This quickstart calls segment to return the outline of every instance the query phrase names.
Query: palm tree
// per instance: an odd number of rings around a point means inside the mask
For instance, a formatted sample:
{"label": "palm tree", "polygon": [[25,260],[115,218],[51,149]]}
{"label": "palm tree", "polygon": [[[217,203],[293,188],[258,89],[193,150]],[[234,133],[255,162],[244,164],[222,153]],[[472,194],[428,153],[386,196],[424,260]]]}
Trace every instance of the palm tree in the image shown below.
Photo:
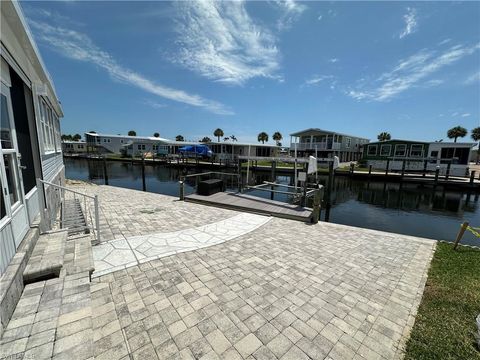
{"label": "palm tree", "polygon": [[262,132],[260,133],[259,133],[257,138],[258,142],[262,141],[262,144],[264,144],[266,140],[267,141],[267,143],[269,138],[267,133],[266,132]]}
{"label": "palm tree", "polygon": [[238,141],[236,137],[237,136],[232,135],[230,136],[231,140],[235,142],[236,141]]}
{"label": "palm tree", "polygon": [[282,134],[281,133],[277,131],[278,132],[275,132],[272,136],[272,138],[275,142],[276,140],[277,146],[281,146],[281,141],[283,138]]}
{"label": "palm tree", "polygon": [[217,138],[219,143],[220,141],[220,137],[223,137],[224,135],[224,133],[222,129],[218,128],[214,131],[213,135]]}
{"label": "palm tree", "polygon": [[460,137],[462,138],[466,136],[468,131],[464,128],[460,126],[456,126],[456,127],[451,128],[447,133],[448,138],[452,139],[453,137],[455,143],[456,141],[457,143],[457,138]]}
{"label": "palm tree", "polygon": [[160,135],[158,132],[156,132],[152,135],[157,138],[161,136]]}
{"label": "palm tree", "polygon": [[477,157],[476,162],[478,165],[480,158],[480,127],[477,127],[471,130],[471,137],[474,141],[479,142],[479,147],[477,150]]}
{"label": "palm tree", "polygon": [[175,139],[175,140],[179,142],[183,142],[184,141],[184,137],[181,135],[177,135]]}
{"label": "palm tree", "polygon": [[131,129],[128,133],[128,136],[136,136],[136,131],[132,130]]}
{"label": "palm tree", "polygon": [[209,137],[204,137],[199,141],[203,143],[207,143],[211,142],[211,139]]}
{"label": "palm tree", "polygon": [[224,137],[224,139],[222,140],[226,141],[230,140],[230,137]]}
{"label": "palm tree", "polygon": [[73,135],[73,138],[72,136],[73,141],[77,141],[81,140],[81,135],[77,133],[78,134]]}
{"label": "palm tree", "polygon": [[390,133],[386,132],[381,132],[377,137],[378,140],[381,141],[387,141],[391,139],[391,137]]}

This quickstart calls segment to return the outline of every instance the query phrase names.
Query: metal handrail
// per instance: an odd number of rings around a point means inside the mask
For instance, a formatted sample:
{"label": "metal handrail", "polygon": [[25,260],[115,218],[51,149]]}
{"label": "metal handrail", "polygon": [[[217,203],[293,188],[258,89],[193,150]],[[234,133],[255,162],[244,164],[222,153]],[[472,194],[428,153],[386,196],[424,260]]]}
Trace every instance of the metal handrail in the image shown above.
{"label": "metal handrail", "polygon": [[84,196],[88,198],[95,199],[96,196],[93,196],[76,191],[50,182],[45,181],[41,179],[38,179],[40,182],[48,185],[51,186],[74,193],[79,195]]}
{"label": "metal handrail", "polygon": [[[61,196],[62,210],[65,205],[65,191],[74,194],[74,200],[77,195],[84,197],[84,204],[86,228],[89,228],[88,223],[88,217],[90,217],[91,227],[95,232],[95,237],[96,243],[100,243],[100,230],[99,207],[98,195],[90,195],[56,184],[37,178],[36,180],[39,193],[39,203],[41,211],[41,230],[46,231],[55,221],[51,221],[49,212],[48,211],[48,204],[45,203],[46,198],[44,185],[52,186],[54,188],[62,191]],[[87,207],[87,199],[93,200],[94,204],[95,222],[93,221],[91,212]],[[75,227],[71,229],[77,229],[80,227]],[[47,220],[49,221],[47,226]]]}
{"label": "metal handrail", "polygon": [[234,173],[218,172],[203,172],[205,173],[200,173],[190,174],[182,176],[184,178],[201,176],[206,175],[215,174],[222,175],[226,175],[238,177],[239,175],[238,173]]}

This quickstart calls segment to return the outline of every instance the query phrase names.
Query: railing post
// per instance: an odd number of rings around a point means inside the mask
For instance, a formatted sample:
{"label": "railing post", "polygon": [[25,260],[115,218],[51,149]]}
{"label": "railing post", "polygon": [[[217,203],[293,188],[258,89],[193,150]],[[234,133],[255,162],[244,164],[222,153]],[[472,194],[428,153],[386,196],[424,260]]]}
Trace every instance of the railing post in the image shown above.
{"label": "railing post", "polygon": [[386,166],[386,170],[385,175],[388,175],[389,169],[390,159],[387,159]]}
{"label": "railing post", "polygon": [[370,163],[369,168],[368,174],[370,177],[372,170],[372,166]]}
{"label": "railing post", "polygon": [[427,168],[428,161],[426,159],[424,162],[423,175],[421,176],[425,177],[426,176]]}
{"label": "railing post", "polygon": [[470,185],[474,186],[472,185],[474,185],[475,171],[471,171],[470,178]]}
{"label": "railing post", "polygon": [[450,175],[451,162],[448,162],[446,171],[445,180],[448,180]]}
{"label": "railing post", "polygon": [[94,199],[95,217],[96,236],[97,243],[100,243],[101,239],[100,230],[100,223],[99,206],[98,195],[95,195]]}
{"label": "railing post", "polygon": [[453,248],[455,251],[457,247],[465,232],[469,225],[469,223],[467,222],[463,222],[461,226],[456,238]]}
{"label": "railing post", "polygon": [[48,230],[47,223],[46,209],[44,185],[41,180],[41,179],[37,178],[36,181],[37,189],[38,193],[38,197],[40,212],[40,232],[42,233]]}

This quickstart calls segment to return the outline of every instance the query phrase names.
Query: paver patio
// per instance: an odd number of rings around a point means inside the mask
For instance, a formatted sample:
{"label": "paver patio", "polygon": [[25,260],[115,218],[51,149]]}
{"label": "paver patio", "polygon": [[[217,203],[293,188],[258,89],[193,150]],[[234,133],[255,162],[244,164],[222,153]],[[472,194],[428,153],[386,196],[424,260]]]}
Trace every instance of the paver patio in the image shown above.
{"label": "paver patio", "polygon": [[[101,359],[154,359],[158,358],[185,359],[391,359],[401,358],[401,349],[408,336],[422,294],[428,268],[435,245],[433,241],[406,236],[325,223],[310,225],[294,221],[274,218],[250,231],[215,245],[160,258],[94,278],[90,284],[90,295],[83,305],[91,308],[62,315],[62,324],[45,326],[48,332],[53,327],[64,329],[65,335],[48,348],[42,340],[42,349],[59,357],[80,358],[82,354]],[[176,216],[172,228],[168,228],[167,214],[160,215],[165,223],[163,228],[156,228],[152,233],[168,233],[202,226],[202,219],[212,223],[238,216],[237,212],[178,202],[166,196],[102,186],[96,187],[104,195],[101,204],[103,212],[112,204],[135,203],[137,196],[151,198],[146,206],[154,205],[191,215],[187,220]],[[35,342],[30,337],[25,342],[30,355],[35,353]],[[134,212],[131,218],[124,214],[127,224],[133,224],[140,215]],[[35,289],[27,289],[38,302],[42,303],[42,298]],[[80,352],[80,343],[86,343],[91,352]],[[116,199],[109,200],[109,191]],[[65,288],[71,288],[65,279]],[[28,319],[17,324],[30,323]]]}

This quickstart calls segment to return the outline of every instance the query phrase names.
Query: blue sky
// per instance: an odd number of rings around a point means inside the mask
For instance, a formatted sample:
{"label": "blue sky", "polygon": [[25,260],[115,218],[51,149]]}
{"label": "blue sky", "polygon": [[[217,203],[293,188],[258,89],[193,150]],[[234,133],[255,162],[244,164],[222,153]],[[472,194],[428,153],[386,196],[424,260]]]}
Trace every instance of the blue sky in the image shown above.
{"label": "blue sky", "polygon": [[446,138],[446,130],[458,124],[470,129],[480,125],[480,2],[306,2],[284,1],[252,2],[87,2],[77,1],[45,2],[22,2],[22,6],[48,69],[52,76],[65,113],[62,123],[63,133],[83,133],[89,130],[118,134],[134,129],[138,135],[151,135],[157,131],[164,137],[172,138],[179,134],[192,141],[207,136],[213,138],[213,130],[219,126],[228,135],[234,135],[241,141],[255,141],[258,133],[280,131],[284,136],[284,145],[289,143],[289,133],[313,126],[374,139],[379,132],[388,131],[393,137],[431,141]]}

